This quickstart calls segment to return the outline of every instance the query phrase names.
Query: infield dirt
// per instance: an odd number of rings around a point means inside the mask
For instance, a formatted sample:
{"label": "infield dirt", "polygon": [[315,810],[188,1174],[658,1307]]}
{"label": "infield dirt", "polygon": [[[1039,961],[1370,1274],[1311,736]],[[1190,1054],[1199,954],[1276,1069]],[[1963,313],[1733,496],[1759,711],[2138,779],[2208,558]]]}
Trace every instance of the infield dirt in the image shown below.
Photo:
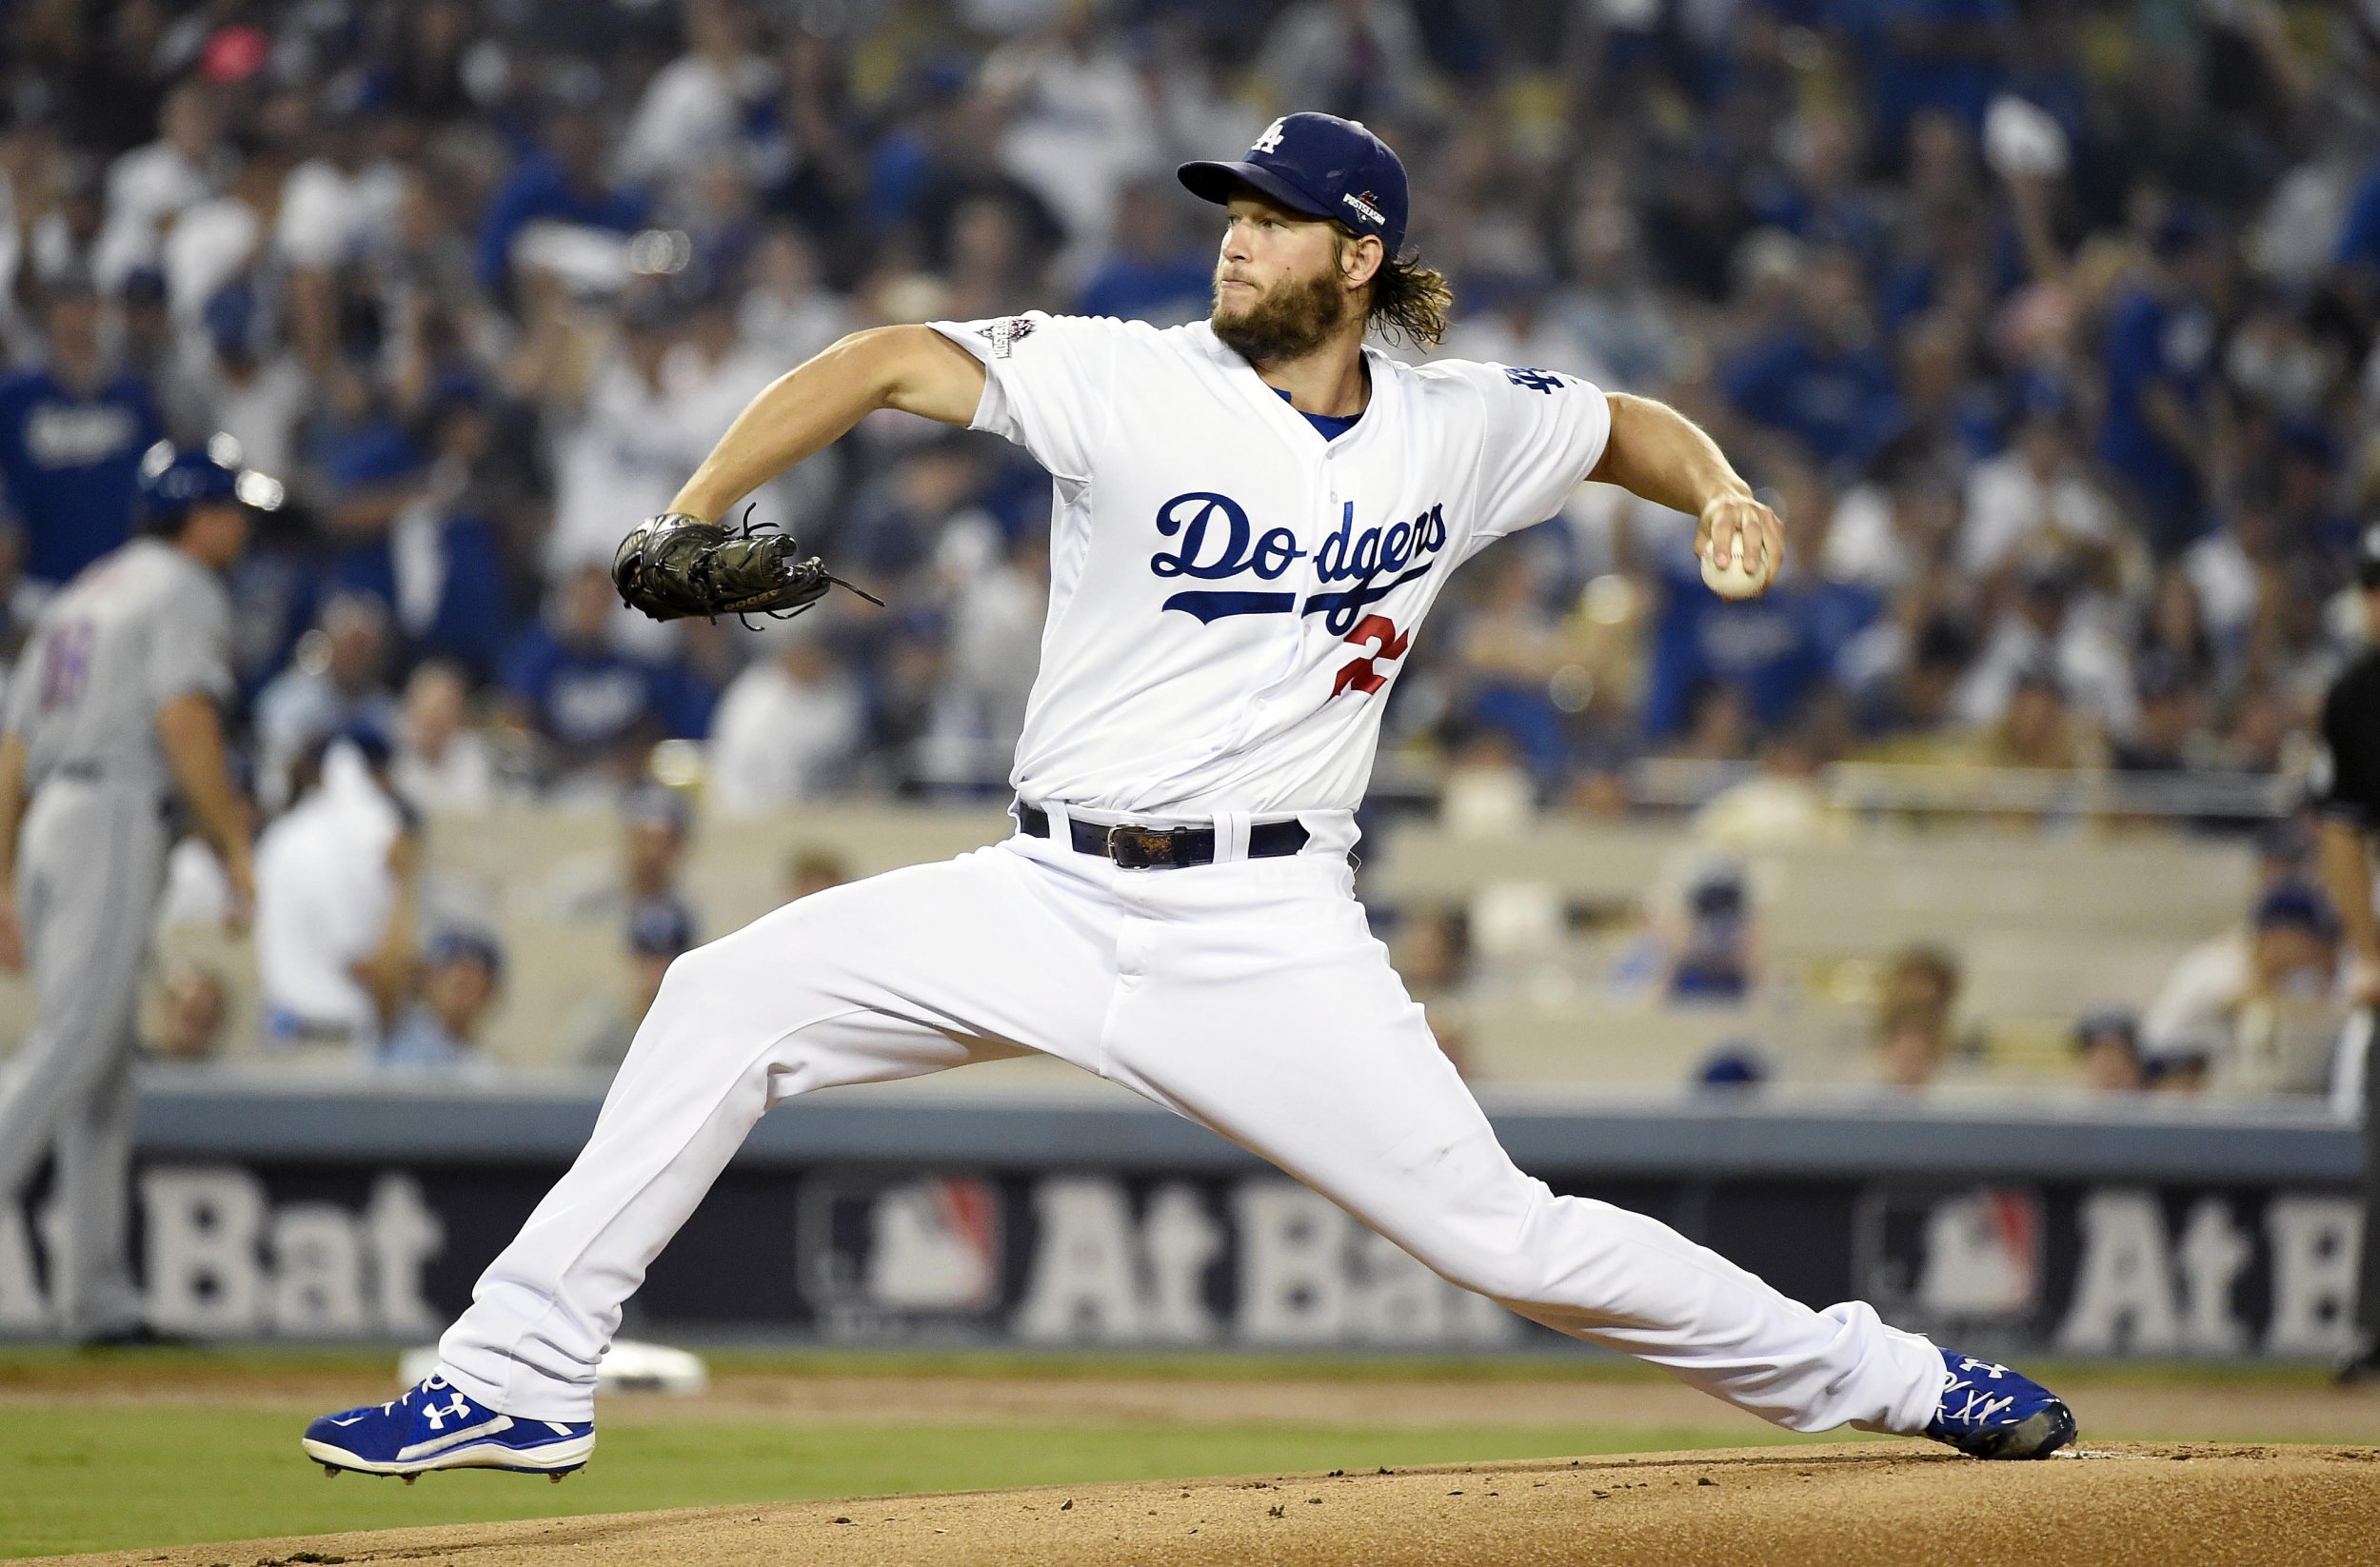
{"label": "infield dirt", "polygon": [[92,1567],[293,1567],[297,1563],[405,1563],[411,1567],[722,1567],[795,1562],[851,1567],[972,1563],[1067,1567],[1097,1563],[1553,1567],[1767,1563],[1857,1567],[1957,1561],[2192,1564],[2369,1564],[2380,1551],[2380,1452],[2358,1448],[2132,1444],[2086,1447],[2077,1456],[2031,1464],[1981,1464],[1923,1444],[1895,1442],[1609,1458],[1358,1475],[1293,1476],[747,1506],[251,1541],[48,1559]]}

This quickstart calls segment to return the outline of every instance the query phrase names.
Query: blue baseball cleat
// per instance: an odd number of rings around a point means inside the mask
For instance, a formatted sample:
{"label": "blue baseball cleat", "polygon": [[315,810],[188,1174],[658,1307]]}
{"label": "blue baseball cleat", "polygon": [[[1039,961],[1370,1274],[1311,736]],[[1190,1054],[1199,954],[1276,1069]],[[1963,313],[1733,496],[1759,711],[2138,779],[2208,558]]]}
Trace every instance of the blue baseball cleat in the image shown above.
{"label": "blue baseball cleat", "polygon": [[304,1451],[333,1476],[342,1471],[404,1478],[409,1485],[424,1471],[481,1467],[547,1475],[556,1481],[585,1464],[595,1444],[593,1424],[513,1418],[469,1399],[435,1373],[390,1403],[361,1407],[315,1418],[301,1438]]}
{"label": "blue baseball cleat", "polygon": [[1950,1375],[1937,1414],[1924,1434],[1979,1459],[2042,1459],[2074,1439],[2078,1428],[2071,1409],[2045,1387],[2004,1366],[1949,1350],[1940,1351]]}

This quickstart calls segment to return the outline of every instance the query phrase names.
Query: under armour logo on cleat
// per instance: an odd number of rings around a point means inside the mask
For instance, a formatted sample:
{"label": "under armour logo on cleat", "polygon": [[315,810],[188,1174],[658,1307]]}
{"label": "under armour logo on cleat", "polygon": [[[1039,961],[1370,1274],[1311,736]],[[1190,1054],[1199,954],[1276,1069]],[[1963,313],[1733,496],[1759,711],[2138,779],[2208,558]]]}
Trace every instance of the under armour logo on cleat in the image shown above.
{"label": "under armour logo on cleat", "polygon": [[451,1405],[443,1410],[434,1404],[425,1405],[424,1413],[433,1431],[443,1431],[445,1417],[451,1416],[459,1418],[470,1414],[470,1407],[458,1392],[453,1398]]}

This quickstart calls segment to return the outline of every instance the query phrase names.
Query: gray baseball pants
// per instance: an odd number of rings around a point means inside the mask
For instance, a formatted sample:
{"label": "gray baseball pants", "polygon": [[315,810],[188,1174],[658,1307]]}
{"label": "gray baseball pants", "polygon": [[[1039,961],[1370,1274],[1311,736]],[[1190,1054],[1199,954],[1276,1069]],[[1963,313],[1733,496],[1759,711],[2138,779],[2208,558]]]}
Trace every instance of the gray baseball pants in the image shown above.
{"label": "gray baseball pants", "polygon": [[157,796],[143,787],[55,778],[39,787],[23,823],[16,891],[37,1008],[32,1030],[16,1054],[0,1063],[0,1200],[16,1201],[46,1153],[55,1154],[49,1221],[49,1291],[54,1325],[70,1337],[88,1338],[135,1326],[144,1317],[128,1260],[129,1180],[135,1103],[132,1075],[136,994],[161,884],[169,836]]}

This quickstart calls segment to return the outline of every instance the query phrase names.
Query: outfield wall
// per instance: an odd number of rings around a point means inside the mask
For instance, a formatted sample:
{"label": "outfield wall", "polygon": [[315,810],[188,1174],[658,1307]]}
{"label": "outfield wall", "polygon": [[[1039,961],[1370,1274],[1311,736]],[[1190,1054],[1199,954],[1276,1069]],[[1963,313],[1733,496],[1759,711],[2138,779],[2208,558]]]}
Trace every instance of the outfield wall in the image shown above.
{"label": "outfield wall", "polygon": [[[2353,1130],[2304,1111],[2100,1101],[1919,1107],[1894,1101],[1497,1097],[1488,1108],[1519,1162],[1557,1188],[1655,1214],[1813,1303],[1864,1296],[1899,1320],[1981,1350],[2290,1359],[2325,1359],[2344,1346],[2356,1266],[2359,1141]],[[769,1118],[652,1274],[629,1319],[638,1334],[874,1344],[1133,1345],[1446,1351],[1560,1349],[1556,1337],[1449,1286],[1240,1149],[1087,1079],[1082,1090],[967,1092],[941,1083],[850,1089],[787,1105]],[[160,1324],[209,1339],[417,1340],[426,1339],[467,1299],[471,1281],[580,1146],[595,1118],[597,1084],[367,1094],[351,1086],[188,1081],[151,1084],[142,1105],[135,1254]],[[38,1222],[0,1213],[0,1334],[38,1338],[45,1329]]]}

